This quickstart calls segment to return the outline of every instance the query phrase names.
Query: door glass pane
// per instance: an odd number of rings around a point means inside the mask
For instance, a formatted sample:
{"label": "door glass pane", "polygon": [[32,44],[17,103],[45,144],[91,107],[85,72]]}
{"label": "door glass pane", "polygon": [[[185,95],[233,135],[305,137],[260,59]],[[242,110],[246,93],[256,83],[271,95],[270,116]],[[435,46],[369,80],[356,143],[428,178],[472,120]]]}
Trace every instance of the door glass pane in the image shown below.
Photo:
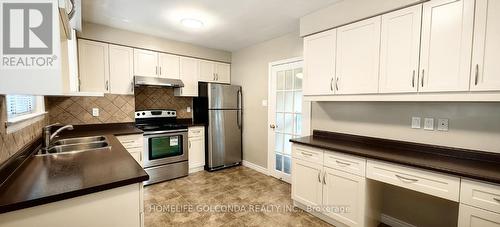
{"label": "door glass pane", "polygon": [[302,127],[301,129],[302,123],[301,114],[295,114],[295,118],[294,123],[295,127],[294,134],[298,136],[300,136],[302,133]]}
{"label": "door glass pane", "polygon": [[293,95],[294,95],[292,91],[289,91],[285,92],[285,112],[292,112],[293,110],[293,102],[294,98]]}
{"label": "door glass pane", "polygon": [[294,89],[302,89],[302,79],[303,77],[302,68],[299,68],[294,70]]}
{"label": "door glass pane", "polygon": [[287,154],[291,154],[291,145],[292,143],[288,141],[291,139],[292,139],[292,135],[286,134],[284,136],[284,152],[282,153]]}
{"label": "door glass pane", "polygon": [[283,90],[285,86],[284,85],[285,77],[285,73],[284,71],[281,71],[277,72],[277,80],[276,78],[277,84],[277,90]]}
{"label": "door glass pane", "polygon": [[284,128],[284,132],[287,133],[291,133],[289,134],[293,133],[293,122],[294,124],[293,119],[294,121],[293,116],[293,114],[285,114]]}
{"label": "door glass pane", "polygon": [[285,127],[284,124],[283,120],[284,122],[284,114],[282,113],[276,113],[276,126],[275,130],[278,132],[280,132],[284,131]]}
{"label": "door glass pane", "polygon": [[276,91],[272,91],[276,94],[275,111],[275,120],[276,128],[274,129],[275,151],[275,170],[284,174],[291,174],[291,151],[292,143],[288,141],[293,138],[296,138],[301,135],[302,90],[302,81],[303,77],[302,72],[302,68],[292,68],[293,64],[291,64],[289,69],[287,69],[280,71],[276,71]]}
{"label": "door glass pane", "polygon": [[279,112],[284,112],[284,93],[282,92],[277,92],[276,101],[276,111]]}
{"label": "door glass pane", "polygon": [[295,91],[294,96],[294,112],[296,113],[300,113],[302,109],[302,92],[300,91]]}
{"label": "door glass pane", "polygon": [[283,156],[284,160],[283,170],[285,173],[290,174],[291,164],[291,160],[289,156]]}
{"label": "door glass pane", "polygon": [[293,79],[294,81],[293,74],[293,70],[287,70],[285,74],[285,89],[288,90],[294,89],[293,88]]}
{"label": "door glass pane", "polygon": [[275,151],[279,153],[283,153],[283,134],[279,133],[275,133]]}
{"label": "door glass pane", "polygon": [[275,155],[276,159],[274,160],[276,160],[275,165],[275,169],[279,171],[282,171],[282,155],[278,154]]}

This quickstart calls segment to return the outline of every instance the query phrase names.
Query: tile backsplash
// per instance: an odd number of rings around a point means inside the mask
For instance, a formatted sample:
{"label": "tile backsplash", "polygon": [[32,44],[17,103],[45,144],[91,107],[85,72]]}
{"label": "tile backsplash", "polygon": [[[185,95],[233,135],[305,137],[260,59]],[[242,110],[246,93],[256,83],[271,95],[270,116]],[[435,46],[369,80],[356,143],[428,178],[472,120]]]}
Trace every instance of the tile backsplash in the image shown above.
{"label": "tile backsplash", "polygon": [[[134,114],[135,110],[134,97],[133,95],[123,95],[105,94],[104,97],[46,97],[46,108],[49,113],[50,122],[54,123],[58,122],[62,124],[85,124],[108,123],[134,122]],[[99,108],[99,116],[95,117],[92,114],[92,108]]]}
{"label": "tile backsplash", "polygon": [[48,119],[47,114],[40,120],[24,128],[14,132],[7,134],[4,124],[7,120],[7,116],[5,104],[5,96],[0,96],[0,120],[1,124],[0,131],[0,164],[1,164],[23,147],[32,141],[36,138],[41,135],[42,127],[48,124]]}
{"label": "tile backsplash", "polygon": [[177,110],[177,118],[192,118],[192,112],[187,112],[187,108],[192,106],[193,98],[189,97],[180,97],[174,96],[174,89],[165,87],[137,87],[135,90],[135,107],[137,110],[154,109],[172,109]]}

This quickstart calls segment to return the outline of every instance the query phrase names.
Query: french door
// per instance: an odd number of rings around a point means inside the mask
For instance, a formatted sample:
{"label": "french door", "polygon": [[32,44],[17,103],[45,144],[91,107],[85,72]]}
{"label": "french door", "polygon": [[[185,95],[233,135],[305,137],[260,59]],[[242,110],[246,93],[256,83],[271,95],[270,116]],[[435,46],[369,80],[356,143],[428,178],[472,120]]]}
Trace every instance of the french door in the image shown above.
{"label": "french door", "polygon": [[288,61],[279,62],[270,64],[270,71],[268,100],[268,120],[269,124],[268,137],[268,168],[270,175],[287,182],[291,182],[291,143],[288,141],[293,138],[300,137],[302,134],[303,102],[302,97],[303,61],[295,58]]}

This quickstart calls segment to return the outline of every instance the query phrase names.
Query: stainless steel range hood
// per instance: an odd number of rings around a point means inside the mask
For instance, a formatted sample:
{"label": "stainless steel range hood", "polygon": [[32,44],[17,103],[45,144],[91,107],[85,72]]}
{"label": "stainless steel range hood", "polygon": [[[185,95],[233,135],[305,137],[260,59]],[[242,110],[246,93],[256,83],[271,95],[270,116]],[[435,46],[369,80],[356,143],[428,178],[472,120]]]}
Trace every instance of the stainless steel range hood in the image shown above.
{"label": "stainless steel range hood", "polygon": [[172,87],[177,88],[184,87],[184,83],[179,79],[162,78],[158,77],[157,77],[156,77],[134,76],[134,85],[137,86],[153,86]]}

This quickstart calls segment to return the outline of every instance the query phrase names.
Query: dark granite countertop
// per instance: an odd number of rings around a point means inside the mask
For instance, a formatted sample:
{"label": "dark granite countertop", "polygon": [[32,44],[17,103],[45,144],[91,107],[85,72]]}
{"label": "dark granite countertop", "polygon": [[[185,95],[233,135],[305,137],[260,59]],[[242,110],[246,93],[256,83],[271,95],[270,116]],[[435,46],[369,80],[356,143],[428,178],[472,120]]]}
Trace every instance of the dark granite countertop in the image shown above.
{"label": "dark granite countertop", "polygon": [[[75,126],[75,130],[62,133],[60,138],[65,138],[102,135],[106,137],[111,147],[109,150],[98,150],[69,154],[38,156],[29,156],[26,160],[0,187],[0,213],[3,213],[53,202],[119,187],[148,180],[149,176],[115,137],[115,135],[142,134],[142,131],[136,128],[131,124],[107,124],[105,125],[89,125]],[[38,150],[41,139],[28,147]]]}
{"label": "dark granite countertop", "polygon": [[291,139],[290,141],[296,143],[337,152],[355,155],[373,159],[386,161],[441,172],[500,184],[500,154],[496,153],[439,146],[384,139],[321,131],[315,130],[312,136]]}

